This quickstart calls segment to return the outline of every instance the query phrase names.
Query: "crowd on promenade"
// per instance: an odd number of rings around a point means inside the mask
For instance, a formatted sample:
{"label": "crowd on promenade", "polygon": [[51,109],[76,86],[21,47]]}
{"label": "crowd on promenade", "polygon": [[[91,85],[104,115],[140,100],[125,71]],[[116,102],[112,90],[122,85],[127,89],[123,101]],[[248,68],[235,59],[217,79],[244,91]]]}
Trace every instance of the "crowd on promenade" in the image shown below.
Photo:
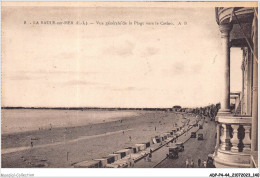
{"label": "crowd on promenade", "polygon": [[217,116],[218,111],[220,108],[220,104],[215,104],[217,105],[212,104],[212,105],[204,107],[202,107],[194,109],[194,113],[206,116],[206,117],[215,118],[216,114]]}
{"label": "crowd on promenade", "polygon": [[220,108],[220,104],[216,104],[216,105],[213,104],[205,107],[189,108],[184,108],[178,107],[180,108],[175,108],[175,111],[180,112],[193,113],[198,115],[205,116],[211,118],[212,121],[216,116],[218,112],[218,111]]}

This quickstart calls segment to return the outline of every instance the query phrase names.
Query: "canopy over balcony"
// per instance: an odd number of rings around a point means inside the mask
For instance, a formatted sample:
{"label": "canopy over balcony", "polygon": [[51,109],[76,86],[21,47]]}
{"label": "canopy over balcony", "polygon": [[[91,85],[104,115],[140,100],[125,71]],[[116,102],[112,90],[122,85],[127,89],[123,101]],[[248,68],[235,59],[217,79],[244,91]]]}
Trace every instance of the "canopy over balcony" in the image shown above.
{"label": "canopy over balcony", "polygon": [[250,7],[217,7],[215,8],[216,14],[216,20],[218,25],[231,24],[229,23],[236,24],[238,23],[234,17],[234,12],[238,18],[241,24],[242,23],[248,23],[248,22],[253,20],[254,14],[254,8]]}
{"label": "canopy over balcony", "polygon": [[[219,25],[223,25],[232,24],[233,26],[231,31],[230,32],[230,40],[231,46],[236,47],[240,47],[247,46],[247,43],[245,39],[245,35],[249,40],[251,37],[252,23],[254,15],[254,8],[244,7],[226,7],[228,8],[221,7],[217,7],[216,9],[215,7],[216,15],[216,20],[218,24]],[[241,29],[242,27],[243,31]]]}

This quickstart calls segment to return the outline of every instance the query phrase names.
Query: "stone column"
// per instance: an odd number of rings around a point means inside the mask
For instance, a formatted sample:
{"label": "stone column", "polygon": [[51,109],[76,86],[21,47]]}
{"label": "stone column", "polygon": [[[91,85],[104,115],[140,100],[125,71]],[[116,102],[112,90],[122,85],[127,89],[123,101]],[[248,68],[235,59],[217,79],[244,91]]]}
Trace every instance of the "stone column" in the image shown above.
{"label": "stone column", "polygon": [[225,124],[222,124],[223,130],[223,136],[222,134],[220,138],[221,140],[221,149],[224,150],[230,150],[230,137],[229,126]]}
{"label": "stone column", "polygon": [[253,151],[257,151],[258,149],[258,141],[257,143],[258,137],[258,65],[257,58],[256,58],[258,55],[258,29],[257,31],[258,22],[256,17],[255,15],[253,22],[253,29],[254,37],[253,35],[254,51],[255,56],[253,59],[253,94],[252,99],[253,97],[252,106],[252,121],[251,140],[251,150]]}
{"label": "stone column", "polygon": [[238,135],[238,131],[239,125],[236,125],[232,124],[231,126],[233,129],[233,137],[230,141],[232,145],[231,150],[231,151],[236,152],[240,151],[239,150],[238,146],[239,142]]}
{"label": "stone column", "polygon": [[241,102],[241,114],[240,112],[241,116],[244,112],[244,89],[245,91],[244,87],[244,83],[245,79],[244,78],[245,64],[245,53],[244,55],[245,51],[244,53],[244,48],[242,48],[243,52],[242,56],[243,56],[241,68],[242,72],[242,91],[241,95],[242,93]]}
{"label": "stone column", "polygon": [[245,132],[245,136],[243,140],[244,147],[243,151],[246,152],[250,152],[251,148],[250,149],[251,145],[250,134],[250,130],[251,126],[244,125],[243,128],[244,126]]}
{"label": "stone column", "polygon": [[216,135],[217,133],[216,138],[216,146],[215,147],[214,156],[217,156],[218,150],[220,146],[220,138],[221,132],[220,128],[221,130],[220,125],[217,121],[216,126]]}
{"label": "stone column", "polygon": [[219,26],[221,34],[222,44],[222,56],[224,72],[223,75],[223,84],[222,94],[221,107],[220,112],[225,112],[229,113],[230,111],[230,50],[229,35],[232,28],[232,25],[228,24],[229,25],[221,25]]}
{"label": "stone column", "polygon": [[216,138],[217,136],[216,140],[216,144],[215,149],[218,149],[220,142],[220,125],[218,122],[216,126],[217,135]]}
{"label": "stone column", "polygon": [[252,73],[252,69],[253,71],[252,66],[253,68],[252,62],[253,60],[251,56],[253,55],[252,53],[248,51],[248,48],[247,51],[247,59],[248,57],[247,66],[247,87],[246,85],[247,89],[247,108],[246,113],[247,115],[251,115],[252,113],[252,98],[251,100],[252,92],[252,76],[253,78]]}

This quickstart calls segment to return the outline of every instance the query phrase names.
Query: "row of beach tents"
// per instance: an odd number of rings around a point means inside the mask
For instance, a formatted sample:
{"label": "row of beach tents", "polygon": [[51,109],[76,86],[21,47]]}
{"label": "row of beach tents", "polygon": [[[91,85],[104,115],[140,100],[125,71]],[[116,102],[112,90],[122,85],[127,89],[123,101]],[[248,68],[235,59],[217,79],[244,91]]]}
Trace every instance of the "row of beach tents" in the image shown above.
{"label": "row of beach tents", "polygon": [[[150,153],[157,150],[158,149],[162,146],[163,142],[165,143],[171,141],[184,133],[187,129],[182,126],[181,127],[177,127],[172,130],[173,131],[163,133],[157,136],[153,137],[150,141],[136,144],[134,146],[125,148],[114,152],[108,155],[98,159],[89,160],[80,162],[73,165],[76,168],[118,168],[133,167],[134,163],[146,156]],[[158,147],[152,147],[153,143],[158,145]]]}

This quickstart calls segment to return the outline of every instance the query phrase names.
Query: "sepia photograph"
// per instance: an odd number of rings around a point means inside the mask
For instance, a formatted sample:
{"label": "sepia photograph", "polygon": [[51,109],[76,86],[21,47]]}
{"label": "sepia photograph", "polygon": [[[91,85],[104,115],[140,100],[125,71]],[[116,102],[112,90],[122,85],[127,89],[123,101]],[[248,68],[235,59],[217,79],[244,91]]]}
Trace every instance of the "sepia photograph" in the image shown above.
{"label": "sepia photograph", "polygon": [[[258,2],[120,2],[49,2],[2,2],[1,11],[1,168],[77,168],[131,168],[150,168],[154,170],[163,170],[154,168],[186,168],[180,171],[196,169],[203,170],[211,170],[209,177],[221,176],[215,168],[257,168],[257,172],[249,173],[243,177],[259,177],[258,162]],[[229,173],[226,177],[242,176]]]}

